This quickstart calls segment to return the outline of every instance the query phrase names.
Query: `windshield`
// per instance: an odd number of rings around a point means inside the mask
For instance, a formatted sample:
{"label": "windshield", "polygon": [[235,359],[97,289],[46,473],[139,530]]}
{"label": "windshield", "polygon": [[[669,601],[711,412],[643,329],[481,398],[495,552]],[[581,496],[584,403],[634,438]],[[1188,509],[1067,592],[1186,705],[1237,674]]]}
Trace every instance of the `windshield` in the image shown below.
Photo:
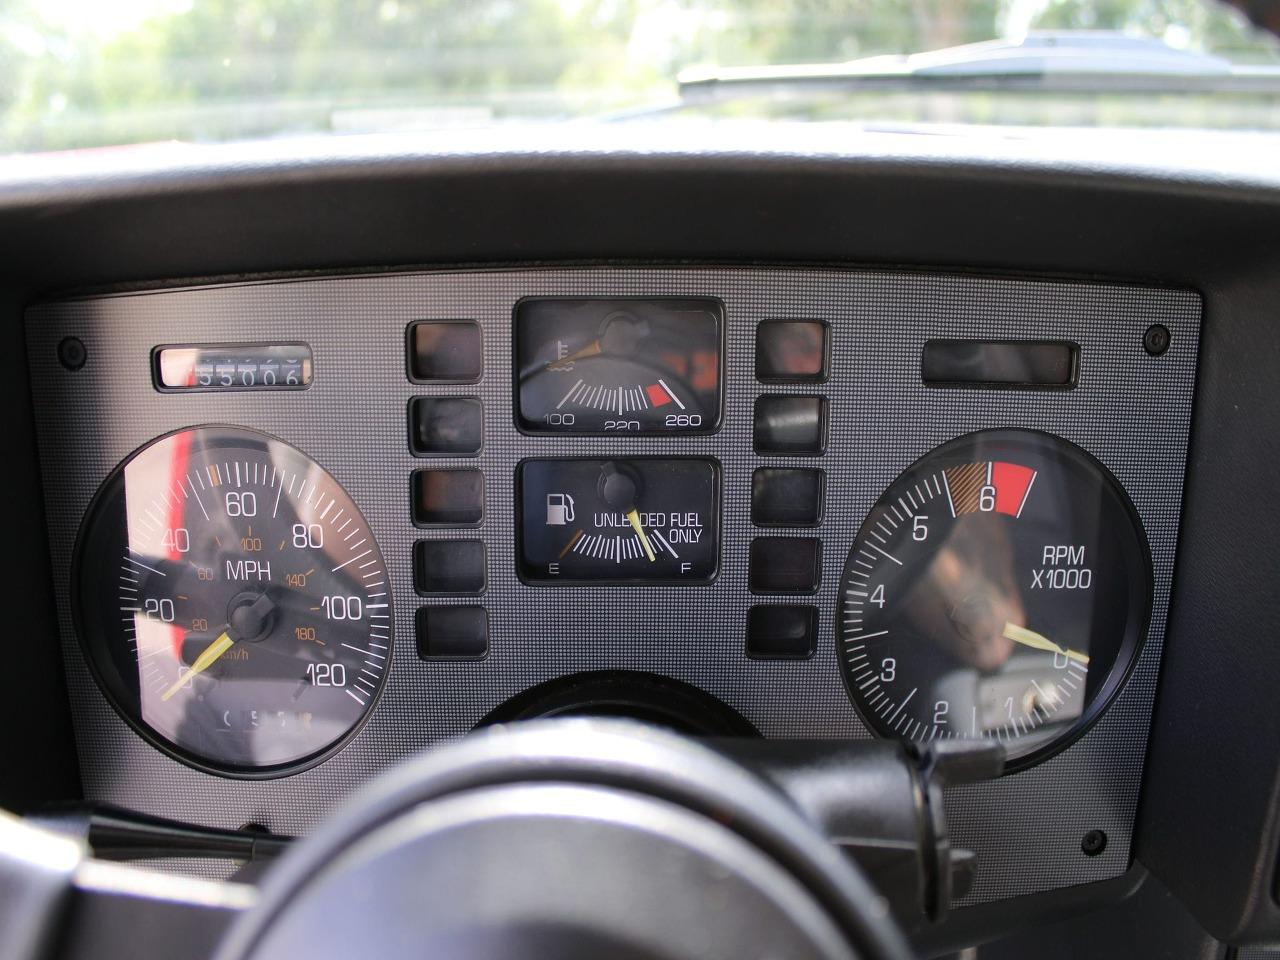
{"label": "windshield", "polygon": [[[26,152],[162,141],[207,142],[249,138],[456,128],[516,122],[773,119],[931,123],[1280,129],[1280,43],[1216,0],[496,0],[0,0],[0,152]],[[1044,69],[1043,47],[1072,48]],[[801,66],[798,74],[759,75],[761,68]],[[932,59],[892,57],[926,51],[945,51]],[[954,53],[952,48],[985,41],[995,43]],[[1116,47],[1138,40],[1144,49]]]}

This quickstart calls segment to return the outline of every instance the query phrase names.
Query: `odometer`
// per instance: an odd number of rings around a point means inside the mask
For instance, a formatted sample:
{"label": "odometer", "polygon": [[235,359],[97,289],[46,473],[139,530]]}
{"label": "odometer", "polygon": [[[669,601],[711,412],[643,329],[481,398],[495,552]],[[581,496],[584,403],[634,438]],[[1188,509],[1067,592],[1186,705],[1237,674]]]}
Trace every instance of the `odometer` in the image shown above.
{"label": "odometer", "polygon": [[1005,744],[1009,757],[1024,764],[1068,743],[1086,727],[1123,683],[1142,639],[1150,606],[1149,560],[1140,525],[1120,486],[1099,462],[1074,445],[1040,432],[1001,430],[974,434],[943,445],[906,470],[882,496],[861,528],[845,568],[838,622],[840,659],[849,694],[868,723],[881,735],[919,741],[951,737],[993,737]]}
{"label": "odometer", "polygon": [[134,727],[166,751],[196,766],[244,776],[279,773],[317,759],[352,733],[370,709],[383,684],[391,652],[391,603],[385,565],[365,519],[340,485],[316,463],[285,442],[249,430],[205,426],[168,435],[135,452],[104,484],[82,530],[75,578],[79,635],[88,660],[107,697]]}

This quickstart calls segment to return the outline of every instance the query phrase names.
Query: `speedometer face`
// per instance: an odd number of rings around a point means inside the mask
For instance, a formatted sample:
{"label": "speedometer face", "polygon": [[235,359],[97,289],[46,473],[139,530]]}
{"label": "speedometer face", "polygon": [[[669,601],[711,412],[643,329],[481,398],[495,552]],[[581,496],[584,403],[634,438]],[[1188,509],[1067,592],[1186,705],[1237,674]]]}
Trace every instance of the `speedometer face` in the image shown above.
{"label": "speedometer face", "polygon": [[103,486],[82,531],[75,580],[79,634],[90,664],[109,699],[136,729],[176,757],[202,768],[249,776],[286,772],[321,756],[357,729],[382,687],[391,653],[391,602],[385,565],[364,517],[333,478],[298,450],[272,437],[242,429],[205,426],[168,435],[137,451]]}
{"label": "speedometer face", "polygon": [[906,470],[882,496],[863,525],[845,567],[838,624],[840,660],[849,694],[868,723],[882,735],[917,741],[951,737],[998,739],[1017,766],[1033,762],[1077,737],[1117,691],[1132,664],[1145,629],[1151,593],[1148,553],[1138,520],[1118,484],[1098,461],[1066,441],[1039,432],[1003,430],[974,434],[945,444]]}

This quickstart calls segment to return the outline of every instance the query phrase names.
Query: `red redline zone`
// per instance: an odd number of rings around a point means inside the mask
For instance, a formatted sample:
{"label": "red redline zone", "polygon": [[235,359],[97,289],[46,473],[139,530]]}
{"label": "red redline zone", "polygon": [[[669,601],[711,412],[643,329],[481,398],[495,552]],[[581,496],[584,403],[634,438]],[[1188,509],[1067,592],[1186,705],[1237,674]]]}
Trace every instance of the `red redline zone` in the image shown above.
{"label": "red redline zone", "polygon": [[655,383],[646,386],[645,390],[650,402],[655,408],[672,402],[672,398],[666,389],[661,384]]}
{"label": "red redline zone", "polygon": [[1016,517],[1019,512],[1035,471],[1028,467],[1006,462],[992,462],[992,484],[996,491],[996,512]]}
{"label": "red redline zone", "polygon": [[982,507],[984,490],[989,487],[994,490],[995,502],[991,512],[1017,518],[1036,473],[1032,468],[1017,464],[997,461],[962,464],[945,470],[954,511],[957,516],[970,513],[985,512]]}

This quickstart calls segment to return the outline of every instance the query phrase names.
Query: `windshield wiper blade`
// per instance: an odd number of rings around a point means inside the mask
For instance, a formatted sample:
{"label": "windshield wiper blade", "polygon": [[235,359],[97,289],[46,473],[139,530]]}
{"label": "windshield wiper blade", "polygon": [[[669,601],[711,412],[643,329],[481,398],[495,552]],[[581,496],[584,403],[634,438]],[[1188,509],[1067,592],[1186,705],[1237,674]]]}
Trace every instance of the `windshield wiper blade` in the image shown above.
{"label": "windshield wiper blade", "polygon": [[1221,57],[1173,48],[1158,40],[1132,37],[1109,31],[1066,31],[1030,34],[1021,42],[989,41],[916,54],[875,56],[842,63],[738,68],[690,69],[677,78],[682,102],[687,105],[756,96],[781,96],[839,91],[986,91],[1088,93],[1280,93],[1280,66],[1238,66]]}

